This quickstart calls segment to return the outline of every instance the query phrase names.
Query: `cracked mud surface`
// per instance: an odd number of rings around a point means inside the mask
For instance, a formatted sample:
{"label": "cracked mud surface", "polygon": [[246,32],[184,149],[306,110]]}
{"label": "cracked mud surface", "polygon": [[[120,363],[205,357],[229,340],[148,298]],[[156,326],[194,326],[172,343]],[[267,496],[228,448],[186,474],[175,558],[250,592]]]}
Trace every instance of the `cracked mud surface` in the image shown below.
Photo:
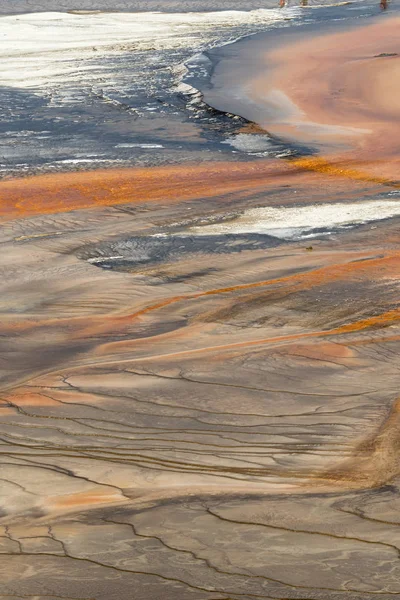
{"label": "cracked mud surface", "polygon": [[315,242],[311,252],[302,241],[273,247],[249,243],[239,252],[215,252],[202,246],[190,254],[187,240],[179,255],[167,253],[132,270],[88,261],[118,247],[130,251],[138,233],[174,225],[189,207],[200,214],[221,200],[204,198],[200,209],[196,199],[167,208],[159,203],[130,211],[109,207],[5,221],[2,232],[2,312],[1,468],[0,566],[3,597],[127,599],[135,589],[135,598],[196,598],[213,600],[251,598],[391,598],[400,594],[397,477],[399,473],[398,352],[400,341],[397,279],[400,259],[397,222],[358,229]]}
{"label": "cracked mud surface", "polygon": [[260,160],[256,162],[68,174],[1,182],[0,281],[0,598],[20,600],[253,600],[387,600],[400,597],[399,487],[400,477],[399,318],[400,219],[379,221],[327,236],[290,242],[264,235],[183,236],[192,226],[227,219],[246,208],[268,205],[278,207],[388,197],[399,185],[344,170],[311,168],[297,161]]}

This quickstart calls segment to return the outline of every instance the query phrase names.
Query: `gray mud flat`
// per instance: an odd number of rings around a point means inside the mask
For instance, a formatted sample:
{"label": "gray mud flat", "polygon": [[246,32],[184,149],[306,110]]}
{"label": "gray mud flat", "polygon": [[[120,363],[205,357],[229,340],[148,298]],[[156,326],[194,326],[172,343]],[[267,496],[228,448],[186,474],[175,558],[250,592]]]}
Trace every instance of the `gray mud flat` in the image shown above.
{"label": "gray mud flat", "polygon": [[78,257],[103,268],[123,271],[127,270],[134,271],[146,266],[167,262],[177,262],[181,259],[198,256],[201,261],[202,256],[217,254],[233,254],[248,250],[260,250],[279,246],[283,241],[268,235],[233,235],[190,236],[168,235],[134,237],[124,240],[120,240],[113,243],[94,245],[79,251]]}

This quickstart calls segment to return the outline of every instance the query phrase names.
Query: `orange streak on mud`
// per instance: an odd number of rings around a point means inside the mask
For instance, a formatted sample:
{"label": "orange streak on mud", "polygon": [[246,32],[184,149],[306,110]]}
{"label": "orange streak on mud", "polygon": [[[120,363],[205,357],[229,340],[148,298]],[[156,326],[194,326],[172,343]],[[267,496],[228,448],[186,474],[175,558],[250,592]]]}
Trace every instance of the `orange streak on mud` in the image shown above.
{"label": "orange streak on mud", "polygon": [[[371,275],[391,279],[399,273],[400,261],[399,252],[390,256],[341,265],[337,265],[326,267],[307,273],[300,274],[259,282],[206,291],[184,296],[177,296],[150,306],[133,314],[122,317],[124,321],[131,320],[177,302],[238,291],[281,284],[290,283],[290,293],[311,289],[315,286],[326,285],[336,280],[349,279],[370,279]],[[211,351],[215,351],[300,340],[305,338],[326,337],[360,331],[371,328],[378,328],[387,327],[394,324],[400,320],[400,309],[384,311],[377,315],[365,319],[361,319],[332,329],[311,331],[249,341],[184,351],[171,354],[171,356]],[[128,348],[130,343],[137,346],[137,339],[130,342],[125,340],[124,342],[113,342],[105,344],[96,354],[102,354],[114,351],[121,347]],[[93,334],[94,330],[86,330],[85,335]],[[109,329],[109,323],[101,328],[105,331]],[[99,327],[94,331],[99,333]]]}
{"label": "orange streak on mud", "polygon": [[[393,181],[387,177],[370,174],[364,171],[353,168],[349,168],[345,163],[337,161],[329,161],[323,158],[315,157],[310,158],[302,158],[293,160],[292,163],[303,170],[326,174],[325,175],[348,178],[349,180],[386,185],[396,188],[400,188],[400,184]],[[375,162],[375,167],[377,166]]]}
{"label": "orange streak on mud", "polygon": [[100,324],[98,318],[93,319],[88,327],[78,332],[78,337],[84,337],[109,331],[111,326],[114,328],[119,325],[124,325],[142,316],[185,300],[194,300],[206,297],[243,291],[276,285],[290,283],[290,293],[311,288],[317,285],[325,285],[336,280],[356,277],[369,279],[374,271],[381,277],[397,277],[400,271],[400,251],[383,257],[367,259],[357,262],[352,262],[341,265],[331,265],[304,273],[291,275],[273,279],[198,292],[184,295],[175,296],[153,304],[126,315],[109,317],[105,323],[103,318]]}
{"label": "orange streak on mud", "polygon": [[[391,325],[400,320],[400,309],[388,311],[377,316],[362,320],[332,329],[303,332],[248,341],[238,342],[179,351],[146,357],[124,359],[108,360],[104,362],[86,363],[85,366],[96,365],[101,364],[102,366],[106,365],[130,363],[152,361],[160,358],[165,359],[196,355],[204,353],[222,352],[239,349],[274,344],[278,344],[312,338],[322,338],[360,331],[374,327],[386,327]],[[113,349],[115,350],[121,343],[115,342],[104,345],[103,350],[109,352]],[[128,346],[128,342],[122,342],[125,348]]]}
{"label": "orange streak on mud", "polygon": [[[288,282],[293,283],[293,286],[299,286],[303,289],[316,285],[320,285],[344,278],[350,278],[354,276],[369,278],[374,268],[378,268],[380,277],[385,274],[389,277],[391,275],[398,276],[400,269],[400,252],[396,252],[379,258],[372,258],[360,261],[347,263],[339,265],[331,265],[308,272],[304,273],[291,275],[269,280],[248,284],[244,284],[213,290],[205,291],[200,294],[204,296],[243,290]],[[291,291],[301,289],[298,287],[291,287]]]}
{"label": "orange streak on mud", "polygon": [[203,164],[153,168],[138,168],[37,176],[0,182],[0,215],[4,220],[17,217],[70,211],[98,206],[116,205],[127,203],[145,204],[151,202],[177,202],[181,200],[215,196],[248,189],[256,189],[276,180],[284,183],[291,168],[288,164],[281,161],[261,161],[257,163],[207,163]]}
{"label": "orange streak on mud", "polygon": [[123,498],[122,493],[110,491],[110,488],[102,490],[97,487],[89,491],[56,497],[52,501],[51,503],[56,510],[74,509],[76,507],[89,507],[106,504],[117,502],[121,502]]}
{"label": "orange streak on mud", "polygon": [[50,389],[49,390],[44,386],[42,390],[34,393],[23,387],[18,388],[15,392],[8,395],[7,400],[12,404],[12,408],[56,406],[72,404],[84,406],[92,401],[98,404],[100,399],[88,393],[84,394],[74,390],[73,395],[65,391]]}
{"label": "orange streak on mud", "polygon": [[395,310],[388,311],[382,314],[342,326],[337,329],[338,333],[345,333],[359,331],[367,328],[374,327],[386,327],[391,325],[395,323],[400,320],[400,309],[393,309]]}
{"label": "orange streak on mud", "polygon": [[400,269],[400,250],[377,258],[364,258],[368,253],[359,255],[362,260],[325,266],[311,271],[255,282],[173,296],[122,315],[113,313],[106,316],[102,315],[90,317],[63,318],[34,321],[13,322],[2,326],[2,331],[25,331],[44,326],[60,325],[68,327],[71,339],[80,339],[111,331],[117,332],[120,328],[125,329],[130,323],[143,316],[182,301],[194,300],[206,297],[215,296],[273,286],[280,286],[288,284],[290,293],[311,289],[316,286],[321,286],[343,279],[356,279],[369,280],[372,276],[379,280],[392,280],[399,277]]}
{"label": "orange streak on mud", "polygon": [[56,400],[49,397],[44,394],[38,392],[34,393],[25,391],[19,391],[18,394],[8,396],[9,401],[16,407],[24,407],[35,406],[39,407],[50,406],[56,406],[59,404]]}
{"label": "orange streak on mud", "polygon": [[[238,192],[242,194],[259,192],[288,184],[294,176],[296,185],[325,185],[326,176],[366,183],[395,185],[388,179],[381,177],[373,177],[353,169],[346,169],[339,164],[328,163],[322,159],[302,159],[290,161],[274,160],[267,159],[254,162],[232,163],[207,163],[192,165],[95,171],[33,176],[24,178],[0,182],[0,220],[5,221],[17,218],[45,214],[51,214],[102,206],[111,206],[121,204],[173,203],[204,198],[225,197],[232,193]],[[358,193],[366,194],[366,190],[359,189]]]}

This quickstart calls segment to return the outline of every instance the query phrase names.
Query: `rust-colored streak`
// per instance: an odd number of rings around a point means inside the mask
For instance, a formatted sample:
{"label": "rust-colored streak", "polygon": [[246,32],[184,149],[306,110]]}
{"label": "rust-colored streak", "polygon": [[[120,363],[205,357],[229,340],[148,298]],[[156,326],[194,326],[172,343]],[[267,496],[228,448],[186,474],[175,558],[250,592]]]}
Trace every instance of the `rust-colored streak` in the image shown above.
{"label": "rust-colored streak", "polygon": [[[26,332],[45,326],[49,327],[58,326],[68,327],[70,339],[83,339],[91,336],[105,334],[111,331],[115,333],[125,331],[129,325],[143,317],[178,303],[214,296],[227,295],[276,286],[289,293],[311,290],[316,287],[328,285],[336,281],[367,281],[372,277],[382,280],[390,281],[398,277],[400,270],[400,251],[395,251],[377,258],[368,258],[368,252],[358,254],[363,260],[331,264],[302,273],[273,278],[265,280],[211,289],[202,290],[198,292],[176,295],[140,307],[132,311],[125,307],[122,314],[114,313],[89,317],[78,316],[74,318],[42,319],[40,321],[27,319],[21,322],[17,321],[3,324],[2,332],[13,331]],[[381,317],[374,317],[367,321],[373,326],[379,323],[374,321]],[[356,325],[360,330],[365,326]],[[343,326],[352,328],[353,324]],[[242,297],[242,301],[248,298]]]}
{"label": "rust-colored streak", "polygon": [[[158,356],[153,356],[149,357],[150,362],[156,358],[175,358],[202,354],[226,352],[235,349],[244,349],[259,346],[265,346],[290,342],[294,342],[305,339],[316,338],[326,338],[343,334],[360,331],[376,327],[380,328],[389,326],[400,322],[400,309],[388,311],[377,316],[353,322],[340,327],[326,330],[318,330],[271,337],[254,340],[224,344],[179,351]],[[107,354],[118,349],[120,343],[115,343],[107,344],[103,349]],[[129,348],[129,344],[123,341],[123,345],[125,349]],[[116,361],[106,362],[103,364],[110,364]],[[141,362],[147,359],[140,359]],[[137,341],[133,343],[137,346]],[[128,362],[132,362],[130,358]]]}
{"label": "rust-colored streak", "polygon": [[[350,161],[328,160],[325,158],[317,157],[307,158],[294,159],[293,164],[302,170],[310,171],[335,177],[346,178],[350,180],[383,185],[398,188],[400,184],[396,181],[384,176],[375,175],[372,173],[368,173],[368,169],[372,166],[368,162],[359,168],[352,168]],[[373,166],[376,167],[376,162]]]}
{"label": "rust-colored streak", "polygon": [[[124,204],[144,205],[148,203],[176,203],[181,201],[215,197],[223,198],[237,192],[243,194],[260,192],[288,184],[326,186],[326,177],[337,179],[340,190],[340,181],[351,181],[345,189],[350,198],[355,189],[362,196],[377,190],[375,186],[388,185],[397,186],[387,178],[369,176],[355,165],[351,168],[345,168],[342,163],[333,163],[320,159],[302,159],[291,161],[269,160],[255,162],[231,163],[204,163],[197,165],[172,166],[153,168],[137,168],[43,175],[10,180],[0,182],[0,220],[4,221],[21,217],[66,212],[94,207]],[[370,184],[373,188],[365,189],[365,184]]]}
{"label": "rust-colored streak", "polygon": [[177,202],[181,200],[206,197],[265,186],[272,179],[279,181],[291,170],[290,166],[282,162],[274,161],[262,161],[256,164],[250,163],[206,163],[199,165],[193,165],[153,168],[137,168],[38,176],[0,182],[0,215],[3,219],[40,214],[64,212],[98,206],[115,205],[125,203],[145,204],[151,202]]}

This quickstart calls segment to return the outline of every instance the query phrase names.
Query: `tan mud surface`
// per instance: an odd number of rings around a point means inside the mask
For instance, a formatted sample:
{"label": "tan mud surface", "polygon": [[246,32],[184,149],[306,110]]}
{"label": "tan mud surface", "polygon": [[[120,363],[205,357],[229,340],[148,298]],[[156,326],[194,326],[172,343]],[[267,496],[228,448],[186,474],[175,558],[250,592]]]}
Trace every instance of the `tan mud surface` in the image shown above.
{"label": "tan mud surface", "polygon": [[[366,143],[355,152],[354,166],[330,157],[284,161],[264,161],[44,176],[1,183],[0,281],[0,598],[40,600],[254,600],[387,600],[400,597],[399,489],[400,461],[399,370],[400,326],[399,288],[400,260],[400,218],[368,223],[354,229],[291,242],[250,236],[239,241],[226,236],[221,247],[187,245],[164,253],[162,244],[181,231],[227,219],[250,207],[343,203],[397,193],[397,186],[379,169],[364,168],[373,152]],[[382,152],[394,152],[391,136]],[[155,241],[160,254],[149,259]],[[343,39],[338,55],[347,48]]]}
{"label": "tan mud surface", "polygon": [[[304,142],[320,145],[334,162],[340,159],[350,161],[347,166],[355,164],[364,171],[376,176],[398,179],[399,164],[398,149],[399,128],[398,77],[400,66],[400,46],[398,37],[399,17],[377,20],[372,24],[345,31],[322,35],[314,34],[305,39],[298,39],[266,54],[265,61],[272,69],[272,73],[262,74],[254,78],[248,86],[249,98],[275,113],[273,117],[260,118],[260,125],[275,134]],[[344,148],[338,151],[335,147],[340,145]]]}
{"label": "tan mud surface", "polygon": [[[189,208],[193,218],[237,205],[235,197],[213,197],[211,188],[198,202],[189,192],[182,205],[162,202],[107,207],[7,220],[2,229],[2,281],[0,341],[2,353],[1,430],[1,573],[7,595],[57,598],[61,577],[69,598],[127,598],[133,585],[136,598],[337,598],[374,598],[376,593],[399,594],[396,476],[399,472],[398,349],[400,342],[398,295],[400,252],[397,223],[369,226],[309,245],[300,242],[233,254],[203,254],[201,261],[190,253],[134,271],[106,270],[83,258],[94,245],[162,229],[185,219]],[[316,176],[322,183],[312,193],[321,195],[323,174],[298,173],[298,190]],[[244,182],[249,190],[260,184],[257,171]],[[343,193],[339,179],[324,176],[339,195]],[[54,177],[54,196],[63,184],[61,175]],[[28,189],[26,180],[15,183],[15,190]],[[249,194],[246,204],[260,200]]]}

